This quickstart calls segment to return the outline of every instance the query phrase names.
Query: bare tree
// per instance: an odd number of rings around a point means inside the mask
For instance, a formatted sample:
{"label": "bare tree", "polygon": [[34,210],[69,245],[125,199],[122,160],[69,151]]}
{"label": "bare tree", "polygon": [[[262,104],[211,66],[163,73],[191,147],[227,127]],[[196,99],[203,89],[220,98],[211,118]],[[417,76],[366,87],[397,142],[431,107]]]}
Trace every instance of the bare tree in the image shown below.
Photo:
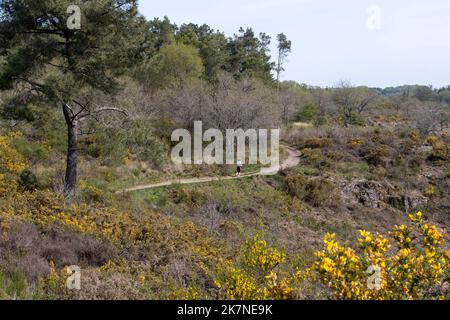
{"label": "bare tree", "polygon": [[414,111],[414,115],[413,120],[415,123],[415,125],[420,132],[424,134],[428,134],[434,131],[444,131],[450,123],[450,109],[448,105],[444,104],[439,104],[431,102],[424,103],[418,103]]}
{"label": "bare tree", "polygon": [[281,114],[283,121],[288,121],[293,115],[298,104],[298,99],[296,95],[293,91],[288,88],[287,89],[283,89],[279,92],[278,99],[281,110]]}
{"label": "bare tree", "polygon": [[240,128],[244,129],[249,128],[272,127],[278,125],[279,121],[279,112],[275,106],[275,94],[261,83],[256,80],[250,79],[244,79],[241,81],[237,81],[225,75],[223,78],[219,80],[219,85],[210,89],[210,95],[209,106],[204,114],[207,123],[213,127],[224,130],[230,128]]}
{"label": "bare tree", "polygon": [[323,115],[327,113],[332,113],[333,111],[330,93],[330,90],[327,88],[310,88],[309,91],[312,97],[313,102],[316,107],[317,107],[319,113]]}
{"label": "bare tree", "polygon": [[75,100],[74,99],[68,102],[63,105],[63,113],[67,128],[68,143],[64,192],[65,196],[69,199],[73,199],[76,191],[77,171],[77,161],[78,141],[79,127],[84,120],[90,118],[99,122],[103,113],[119,113],[125,116],[129,115],[124,109],[114,106],[104,106],[96,104],[93,100],[86,98],[85,101]]}
{"label": "bare tree", "polygon": [[278,125],[280,116],[275,103],[276,93],[254,79],[235,80],[231,75],[223,74],[218,77],[217,83],[210,85],[206,85],[198,83],[186,83],[164,91],[160,103],[160,116],[173,118],[178,124],[188,129],[192,128],[194,121],[201,120],[205,128],[216,128],[220,130],[241,128],[245,129],[249,128],[272,127]]}
{"label": "bare tree", "polygon": [[333,100],[340,110],[343,116],[344,120],[344,125],[347,126],[350,124],[352,117],[356,114],[360,114],[373,104],[377,99],[378,95],[375,91],[370,89],[367,87],[353,87],[350,82],[346,81],[341,81],[338,85],[334,90],[333,96]]}

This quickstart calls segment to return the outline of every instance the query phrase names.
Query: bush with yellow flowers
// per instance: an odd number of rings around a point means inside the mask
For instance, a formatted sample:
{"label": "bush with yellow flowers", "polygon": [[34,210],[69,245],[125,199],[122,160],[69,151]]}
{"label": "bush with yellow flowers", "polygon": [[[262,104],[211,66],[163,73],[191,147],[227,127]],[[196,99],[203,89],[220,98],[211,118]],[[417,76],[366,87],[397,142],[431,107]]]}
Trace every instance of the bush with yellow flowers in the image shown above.
{"label": "bush with yellow flowers", "polygon": [[431,135],[426,138],[426,143],[432,146],[433,145],[439,141],[438,137],[434,136],[435,135]]}
{"label": "bush with yellow flowers", "polygon": [[5,136],[0,136],[0,196],[2,196],[9,192],[13,191],[17,186],[17,180],[19,175],[25,168],[25,164],[23,156],[14,149],[11,145],[11,140],[15,138],[18,134],[12,133]]}
{"label": "bush with yellow flowers", "polygon": [[221,262],[219,275],[214,281],[221,293],[220,298],[245,300],[252,299],[291,299],[295,298],[295,291],[291,285],[295,280],[293,276],[288,276],[279,270],[276,270],[277,266],[285,261],[285,254],[275,248],[268,246],[266,241],[261,239],[260,235],[257,235],[250,240],[247,240],[242,255],[241,263],[237,265],[230,261]]}
{"label": "bush with yellow flowers", "polygon": [[421,141],[421,137],[419,132],[414,131],[409,134],[409,137],[413,142],[418,143]]}
{"label": "bush with yellow flowers", "polygon": [[347,141],[347,145],[351,148],[355,148],[363,144],[363,141],[359,138],[352,138]]}
{"label": "bush with yellow flowers", "polygon": [[426,197],[431,198],[437,195],[437,191],[436,187],[430,184],[424,189],[423,193]]}
{"label": "bush with yellow flowers", "polygon": [[449,266],[450,252],[442,249],[443,241],[443,235],[436,226],[425,222],[421,212],[409,215],[411,226],[399,225],[390,233],[391,241],[379,234],[375,235],[366,231],[361,231],[358,241],[358,251],[340,245],[335,239],[335,234],[326,234],[324,240],[324,249],[316,253],[316,260],[311,269],[313,277],[329,287],[337,299],[406,299],[443,298],[440,289],[444,287]]}

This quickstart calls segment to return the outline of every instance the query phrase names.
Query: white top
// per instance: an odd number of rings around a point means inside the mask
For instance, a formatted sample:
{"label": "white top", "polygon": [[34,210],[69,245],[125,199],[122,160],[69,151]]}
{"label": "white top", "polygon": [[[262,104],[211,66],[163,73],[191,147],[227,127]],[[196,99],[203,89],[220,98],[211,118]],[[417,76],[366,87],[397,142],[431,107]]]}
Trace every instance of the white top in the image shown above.
{"label": "white top", "polygon": [[241,167],[242,165],[242,164],[241,160],[237,160],[237,166]]}

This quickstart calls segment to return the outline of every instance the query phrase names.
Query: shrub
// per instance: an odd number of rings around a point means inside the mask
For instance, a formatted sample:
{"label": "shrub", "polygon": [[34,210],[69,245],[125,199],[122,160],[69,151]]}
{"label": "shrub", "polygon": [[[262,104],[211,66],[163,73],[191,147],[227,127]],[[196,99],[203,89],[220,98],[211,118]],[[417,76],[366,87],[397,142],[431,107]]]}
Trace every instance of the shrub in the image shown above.
{"label": "shrub", "polygon": [[306,185],[308,181],[308,179],[305,175],[301,174],[288,174],[286,181],[287,189],[290,195],[296,197],[302,200],[305,194]]}
{"label": "shrub", "polygon": [[266,241],[262,239],[258,234],[252,239],[247,241],[244,247],[240,265],[235,265],[230,261],[225,261],[221,267],[222,269],[219,273],[214,282],[216,286],[220,289],[220,294],[222,298],[231,299],[247,300],[252,299],[291,299],[295,298],[295,292],[291,285],[294,281],[294,277],[285,277],[280,280],[279,273],[274,271],[277,266],[285,261],[285,255],[277,249],[268,246]]}
{"label": "shrub", "polygon": [[201,192],[195,189],[192,190],[187,188],[177,188],[172,190],[171,191],[171,196],[174,203],[179,204],[186,204],[192,207],[197,206],[203,203],[206,199],[205,195]]}
{"label": "shrub", "polygon": [[33,141],[29,141],[20,135],[19,137],[11,140],[12,147],[25,157],[30,162],[45,162],[49,160],[50,154],[50,150],[48,146],[42,143],[37,142]]}
{"label": "shrub", "polygon": [[332,206],[337,204],[339,199],[335,188],[333,184],[326,179],[318,178],[311,178],[309,179],[305,176],[301,174],[290,174],[286,179],[287,187],[289,194],[307,202],[316,207],[323,206]]}
{"label": "shrub", "polygon": [[295,121],[304,122],[311,122],[316,118],[318,114],[318,110],[316,106],[313,104],[307,104],[305,105],[300,107],[295,115]]}
{"label": "shrub", "polygon": [[333,206],[337,204],[338,198],[334,185],[329,181],[325,179],[319,178],[314,178],[309,180],[306,186],[304,200],[309,203],[316,207],[323,206]]}
{"label": "shrub", "polygon": [[435,196],[436,196],[437,192],[437,191],[436,187],[432,185],[429,185],[424,189],[423,194],[427,197],[431,198]]}
{"label": "shrub", "polygon": [[[316,260],[311,269],[314,276],[331,290],[337,299],[404,299],[443,298],[444,292],[439,291],[448,280],[445,274],[449,267],[450,251],[442,250],[443,236],[434,225],[425,222],[422,217],[422,213],[418,212],[409,216],[412,226],[399,225],[394,228],[390,233],[393,243],[380,234],[373,235],[372,233],[362,230],[358,242],[360,253],[351,248],[341,246],[335,239],[335,234],[326,234],[324,238],[324,246],[323,250],[316,252]],[[393,250],[387,250],[393,245]]]}
{"label": "shrub", "polygon": [[435,136],[431,135],[426,138],[426,143],[432,146],[440,140]]}
{"label": "shrub", "polygon": [[303,146],[305,148],[309,148],[313,149],[318,148],[323,148],[331,145],[331,140],[326,138],[315,137],[304,140],[302,147]]}
{"label": "shrub", "polygon": [[322,167],[330,165],[320,149],[316,149],[306,148],[302,150],[302,156],[305,160],[306,163],[318,169]]}
{"label": "shrub", "polygon": [[79,183],[79,189],[81,198],[86,202],[100,202],[104,200],[104,195],[102,190],[94,186],[89,184],[82,180]]}
{"label": "shrub", "polygon": [[29,191],[31,191],[39,188],[39,183],[37,178],[34,174],[34,173],[29,170],[24,170],[20,175],[19,179],[18,184],[19,189]]}
{"label": "shrub", "polygon": [[326,156],[327,158],[334,162],[338,162],[346,158],[346,153],[338,150],[327,151]]}
{"label": "shrub", "polygon": [[29,293],[27,291],[28,285],[26,280],[24,276],[21,272],[17,271],[7,276],[0,272],[0,300],[9,299],[26,299],[29,297]]}
{"label": "shrub", "polygon": [[124,159],[148,162],[154,168],[160,168],[163,163],[167,162],[168,153],[168,145],[154,134],[151,129],[152,124],[148,121],[129,120],[118,128],[105,128],[94,135],[85,137],[80,143],[81,149],[87,154],[101,160],[103,164],[109,165],[120,164],[124,162]]}
{"label": "shrub", "polygon": [[25,162],[23,157],[17,150],[12,147],[11,140],[18,136],[14,133],[7,136],[0,136],[0,196],[1,196],[11,191],[16,189],[18,176],[25,168]]}
{"label": "shrub", "polygon": [[347,145],[352,148],[355,148],[361,145],[362,145],[363,141],[359,138],[352,138],[347,141]]}
{"label": "shrub", "polygon": [[382,144],[370,143],[363,146],[360,150],[360,154],[369,165],[377,166],[379,165],[383,166],[387,166],[389,159],[391,156],[391,150],[389,146]]}
{"label": "shrub", "polygon": [[442,143],[436,143],[438,142],[434,143],[432,147],[432,151],[428,158],[428,160],[433,161],[445,161],[449,159],[449,148],[446,144]]}
{"label": "shrub", "polygon": [[342,110],[340,110],[341,115],[339,121],[342,125],[364,126],[365,122],[365,121],[364,117],[360,114],[356,112],[350,111],[350,112]]}
{"label": "shrub", "polygon": [[415,131],[414,131],[409,134],[409,138],[415,143],[417,144],[421,142],[421,137],[420,133],[419,133]]}

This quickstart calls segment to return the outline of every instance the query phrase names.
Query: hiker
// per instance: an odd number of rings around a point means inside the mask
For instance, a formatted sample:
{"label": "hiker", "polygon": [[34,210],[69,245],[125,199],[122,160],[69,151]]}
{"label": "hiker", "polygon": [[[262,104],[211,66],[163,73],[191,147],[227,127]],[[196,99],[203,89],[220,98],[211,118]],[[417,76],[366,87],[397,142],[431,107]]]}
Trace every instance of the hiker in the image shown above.
{"label": "hiker", "polygon": [[241,173],[242,164],[241,160],[237,160],[237,167],[236,176],[239,177]]}

